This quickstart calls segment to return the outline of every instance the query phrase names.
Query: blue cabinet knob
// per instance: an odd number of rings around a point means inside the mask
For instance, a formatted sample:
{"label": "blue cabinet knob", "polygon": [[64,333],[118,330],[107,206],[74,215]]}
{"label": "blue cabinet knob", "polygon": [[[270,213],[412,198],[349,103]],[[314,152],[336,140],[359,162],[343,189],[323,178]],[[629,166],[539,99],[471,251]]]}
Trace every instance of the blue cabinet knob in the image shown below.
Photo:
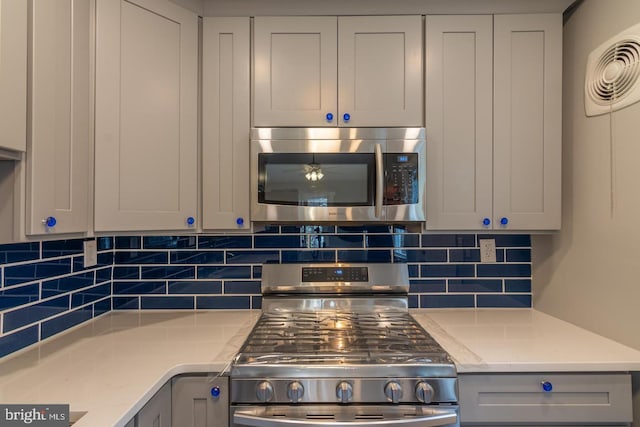
{"label": "blue cabinet knob", "polygon": [[243,226],[244,224],[244,218],[242,217],[238,217],[236,220],[236,224],[239,226]]}
{"label": "blue cabinet knob", "polygon": [[343,118],[344,121],[347,122],[349,121],[351,117],[349,113],[344,113]]}
{"label": "blue cabinet knob", "polygon": [[211,388],[211,395],[212,397],[218,399],[221,393],[221,392],[220,388],[217,386],[213,386],[215,387]]}
{"label": "blue cabinet knob", "polygon": [[489,226],[491,224],[491,220],[488,218],[484,218],[482,222],[485,227]]}
{"label": "blue cabinet knob", "polygon": [[57,223],[57,221],[55,217],[50,216],[48,217],[42,221],[46,226],[50,228],[55,226]]}
{"label": "blue cabinet knob", "polygon": [[326,120],[330,122],[333,121],[334,116],[333,115],[332,113],[327,113],[326,116]]}
{"label": "blue cabinet knob", "polygon": [[187,218],[186,222],[188,226],[191,226],[195,224],[195,218],[190,216],[190,217]]}
{"label": "blue cabinet knob", "polygon": [[548,381],[543,381],[541,384],[542,388],[544,392],[551,392],[553,388],[553,385]]}
{"label": "blue cabinet knob", "polygon": [[503,216],[500,220],[500,224],[503,225],[507,225],[509,221],[508,218],[504,217]]}

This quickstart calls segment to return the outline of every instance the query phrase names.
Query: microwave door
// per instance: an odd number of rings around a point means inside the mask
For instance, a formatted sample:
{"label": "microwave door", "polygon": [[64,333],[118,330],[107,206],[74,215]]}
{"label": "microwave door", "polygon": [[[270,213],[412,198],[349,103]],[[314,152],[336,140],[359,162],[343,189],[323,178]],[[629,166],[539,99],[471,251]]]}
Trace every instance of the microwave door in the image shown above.
{"label": "microwave door", "polygon": [[367,221],[376,220],[376,199],[380,198],[376,193],[376,179],[377,163],[375,153],[259,153],[258,158],[258,208],[265,216],[255,220],[272,221]]}

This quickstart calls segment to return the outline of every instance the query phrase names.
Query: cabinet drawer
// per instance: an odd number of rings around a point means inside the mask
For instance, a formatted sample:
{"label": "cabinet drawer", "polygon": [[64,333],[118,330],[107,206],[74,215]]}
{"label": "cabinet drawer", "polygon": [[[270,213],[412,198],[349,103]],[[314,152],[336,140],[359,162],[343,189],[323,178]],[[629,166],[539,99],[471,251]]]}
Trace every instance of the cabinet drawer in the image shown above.
{"label": "cabinet drawer", "polygon": [[[459,375],[460,410],[461,422],[467,424],[488,424],[541,423],[550,424],[579,423],[583,425],[593,425],[605,423],[628,423],[632,421],[631,378],[629,374],[544,374],[523,374]],[[545,381],[552,385],[552,391],[544,391],[542,385]]]}

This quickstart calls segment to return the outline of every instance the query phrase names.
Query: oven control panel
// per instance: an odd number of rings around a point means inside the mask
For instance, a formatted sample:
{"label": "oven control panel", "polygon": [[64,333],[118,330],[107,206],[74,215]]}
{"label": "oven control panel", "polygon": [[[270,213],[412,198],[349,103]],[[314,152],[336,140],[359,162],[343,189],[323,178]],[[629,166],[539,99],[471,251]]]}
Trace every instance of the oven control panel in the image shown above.
{"label": "oven control panel", "polygon": [[351,267],[347,266],[338,267],[334,266],[317,266],[313,267],[302,267],[302,282],[369,282],[368,268],[364,266]]}
{"label": "oven control panel", "polygon": [[352,403],[408,403],[429,405],[435,403],[456,403],[458,399],[457,392],[457,378],[453,377],[443,378],[423,378],[417,377],[386,379],[388,378],[353,378],[347,379],[336,377],[314,378],[283,377],[266,379],[240,378],[231,378],[231,384],[232,402],[245,404],[266,403],[300,403],[304,404],[333,403],[347,404]]}

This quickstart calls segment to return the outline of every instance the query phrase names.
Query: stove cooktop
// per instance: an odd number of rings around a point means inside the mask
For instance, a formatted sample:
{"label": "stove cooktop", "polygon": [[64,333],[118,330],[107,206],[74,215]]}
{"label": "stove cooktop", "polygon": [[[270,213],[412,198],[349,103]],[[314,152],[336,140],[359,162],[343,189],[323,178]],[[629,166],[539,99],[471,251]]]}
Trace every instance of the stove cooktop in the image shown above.
{"label": "stove cooktop", "polygon": [[231,376],[235,378],[256,376],[291,377],[331,376],[344,378],[348,375],[357,378],[426,376],[430,377],[456,377],[455,366],[446,352],[415,320],[409,313],[407,295],[409,284],[407,266],[403,264],[265,264],[262,269],[263,313],[232,363]]}
{"label": "stove cooktop", "polygon": [[347,370],[356,370],[359,376],[393,375],[419,375],[428,371],[430,376],[455,376],[455,367],[445,350],[406,312],[399,311],[369,312],[293,312],[263,313],[235,359],[233,368],[236,375],[244,370],[256,374],[273,375],[276,369],[285,369],[289,372],[304,371],[307,375],[314,370],[327,375],[333,370],[342,374]]}

